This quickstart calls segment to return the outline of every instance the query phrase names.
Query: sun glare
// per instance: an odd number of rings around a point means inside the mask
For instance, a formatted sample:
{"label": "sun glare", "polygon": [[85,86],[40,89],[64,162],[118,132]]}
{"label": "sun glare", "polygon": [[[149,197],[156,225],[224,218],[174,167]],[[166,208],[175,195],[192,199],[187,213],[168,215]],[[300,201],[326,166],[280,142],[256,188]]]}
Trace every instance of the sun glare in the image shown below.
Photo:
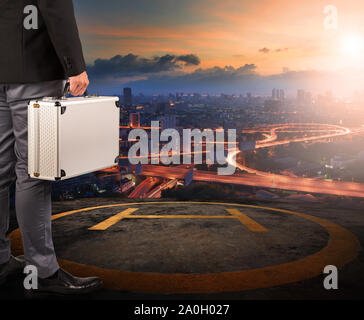
{"label": "sun glare", "polygon": [[363,53],[363,38],[358,35],[348,35],[350,36],[343,37],[341,41],[341,51],[345,54],[357,57]]}

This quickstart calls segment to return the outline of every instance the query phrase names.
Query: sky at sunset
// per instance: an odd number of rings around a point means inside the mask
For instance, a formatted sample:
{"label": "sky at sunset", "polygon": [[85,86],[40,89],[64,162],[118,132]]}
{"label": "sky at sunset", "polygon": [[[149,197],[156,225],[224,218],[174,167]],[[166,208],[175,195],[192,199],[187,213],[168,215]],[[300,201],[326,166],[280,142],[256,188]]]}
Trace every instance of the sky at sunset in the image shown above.
{"label": "sky at sunset", "polygon": [[[183,0],[74,0],[82,41],[91,79],[100,86],[111,88],[123,85],[129,85],[140,91],[182,91],[221,92],[242,93],[249,91],[260,93],[269,92],[273,86],[281,86],[289,91],[299,88],[315,91],[334,90],[349,95],[355,90],[362,90],[364,59],[364,2],[355,0],[324,1],[320,0]],[[329,30],[324,25],[325,18],[324,9],[327,5],[336,5],[338,16],[338,28]]]}

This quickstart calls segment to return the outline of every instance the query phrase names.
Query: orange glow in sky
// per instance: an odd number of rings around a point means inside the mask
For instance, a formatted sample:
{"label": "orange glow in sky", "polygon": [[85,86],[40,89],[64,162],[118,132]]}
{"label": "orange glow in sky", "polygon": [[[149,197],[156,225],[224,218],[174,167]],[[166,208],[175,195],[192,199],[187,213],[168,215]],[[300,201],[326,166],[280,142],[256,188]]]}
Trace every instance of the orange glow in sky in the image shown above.
{"label": "orange glow in sky", "polygon": [[[186,2],[186,12],[191,13],[176,23],[172,23],[164,16],[154,18],[152,22],[134,19],[131,23],[111,23],[101,16],[95,21],[92,16],[81,16],[81,30],[88,53],[87,57],[90,62],[99,57],[108,58],[117,54],[132,52],[139,55],[150,56],[170,53],[179,54],[194,53],[201,57],[201,67],[206,67],[231,65],[237,67],[249,63],[257,64],[260,73],[267,74],[281,72],[283,68],[294,70],[332,70],[347,66],[341,62],[343,53],[358,55],[361,44],[360,38],[364,37],[364,2],[355,0],[337,0],[332,3],[320,0],[269,0],[241,1],[227,0],[223,1],[213,0],[205,1],[197,0],[193,2]],[[325,18],[324,9],[329,4],[336,5],[338,12],[338,30],[326,30],[323,23]],[[109,1],[109,11],[113,10],[113,1]],[[193,18],[193,23],[188,22]]]}
{"label": "orange glow in sky", "polygon": [[[279,75],[291,72],[308,73],[307,81],[296,85],[315,91],[334,90],[346,95],[362,89],[360,85],[364,80],[364,1],[352,0],[265,0],[165,0],[151,1],[147,0],[129,1],[106,0],[102,2],[95,0],[75,2],[80,31],[87,63],[91,66],[97,58],[109,59],[117,55],[125,56],[130,54],[149,59],[166,55],[196,55],[200,60],[200,64],[184,66],[172,71],[173,75],[178,73],[192,73],[196,70],[230,67],[237,69],[247,64],[253,66],[253,71],[262,76]],[[112,79],[113,83],[123,84],[148,79],[148,75],[139,73]],[[329,13],[325,9],[329,5],[334,6],[337,12],[335,28],[328,28],[326,23]]]}

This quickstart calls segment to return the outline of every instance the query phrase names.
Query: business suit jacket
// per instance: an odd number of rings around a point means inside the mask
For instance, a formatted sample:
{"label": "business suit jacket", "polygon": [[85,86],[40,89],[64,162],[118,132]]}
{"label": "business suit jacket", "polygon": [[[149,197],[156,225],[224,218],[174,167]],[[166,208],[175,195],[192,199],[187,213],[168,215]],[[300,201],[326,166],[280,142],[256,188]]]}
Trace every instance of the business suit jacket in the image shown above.
{"label": "business suit jacket", "polygon": [[[72,0],[0,0],[0,83],[30,83],[68,78],[79,74],[86,70],[86,68],[74,13],[74,9]],[[29,15],[24,12],[24,8],[29,5],[34,5],[38,10],[38,28],[29,30],[24,27],[24,19]]]}

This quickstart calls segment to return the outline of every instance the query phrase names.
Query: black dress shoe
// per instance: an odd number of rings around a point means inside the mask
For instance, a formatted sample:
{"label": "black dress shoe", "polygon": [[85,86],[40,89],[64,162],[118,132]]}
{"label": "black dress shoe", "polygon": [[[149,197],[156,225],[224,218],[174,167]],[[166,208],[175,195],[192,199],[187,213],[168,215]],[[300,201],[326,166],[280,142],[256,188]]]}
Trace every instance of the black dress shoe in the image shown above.
{"label": "black dress shoe", "polygon": [[74,276],[62,269],[59,269],[56,274],[51,277],[44,279],[38,279],[38,289],[31,289],[32,293],[50,293],[66,295],[71,294],[84,294],[93,292],[101,288],[102,282],[100,278],[96,277],[82,278]]}
{"label": "black dress shoe", "polygon": [[17,257],[11,256],[8,262],[5,263],[0,265],[0,285],[6,282],[7,278],[15,275],[19,275],[22,274],[24,269],[26,265],[25,261],[22,257]]}

